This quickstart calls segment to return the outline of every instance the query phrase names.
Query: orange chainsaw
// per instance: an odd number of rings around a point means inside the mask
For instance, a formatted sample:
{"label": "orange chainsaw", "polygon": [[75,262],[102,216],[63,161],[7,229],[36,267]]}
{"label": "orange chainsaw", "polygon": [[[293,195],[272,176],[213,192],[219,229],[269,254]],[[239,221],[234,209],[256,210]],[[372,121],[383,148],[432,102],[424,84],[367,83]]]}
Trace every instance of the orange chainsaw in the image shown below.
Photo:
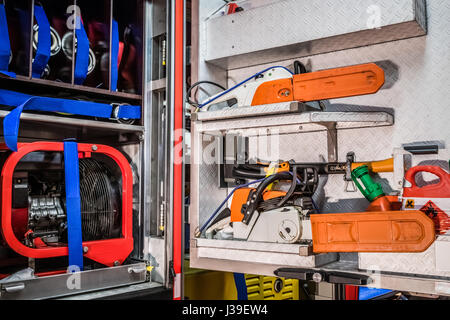
{"label": "orange chainsaw", "polygon": [[211,97],[197,107],[207,112],[211,106],[224,103],[231,107],[246,107],[294,101],[305,102],[310,102],[338,98],[363,95],[376,93],[385,83],[384,71],[375,64],[371,63],[312,72],[306,72],[306,69],[300,62],[295,61],[295,73],[284,67],[276,66],[268,68],[248,78],[229,89]]}
{"label": "orange chainsaw", "polygon": [[[435,241],[434,222],[421,211],[401,211],[402,205],[397,196],[385,196],[380,185],[372,181],[369,175],[369,166],[362,164],[352,170],[352,178],[360,190],[371,203],[365,212],[327,214],[319,214],[312,198],[318,183],[316,167],[308,168],[291,164],[290,171],[282,170],[268,177],[255,188],[239,188],[234,193],[230,209],[230,220],[233,224],[233,239],[260,242],[293,243],[313,243],[313,252],[317,253],[330,252],[423,252]],[[291,181],[289,190],[268,190],[268,186],[276,182],[281,183]]]}

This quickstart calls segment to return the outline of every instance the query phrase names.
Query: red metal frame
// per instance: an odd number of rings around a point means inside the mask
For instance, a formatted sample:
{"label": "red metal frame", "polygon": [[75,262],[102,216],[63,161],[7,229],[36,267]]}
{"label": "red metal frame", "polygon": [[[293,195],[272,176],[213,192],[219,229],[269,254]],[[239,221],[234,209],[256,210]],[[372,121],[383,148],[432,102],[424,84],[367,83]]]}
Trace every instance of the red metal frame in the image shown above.
{"label": "red metal frame", "polygon": [[[173,292],[173,296],[174,300],[180,300],[182,295],[181,290],[182,265],[184,259],[182,249],[183,222],[184,191],[183,178],[183,163],[179,161],[174,161],[173,170],[173,256],[173,266],[175,274],[175,278]],[[174,44],[175,48],[174,67],[174,133],[182,132],[184,120],[184,26],[184,0],[173,0],[175,7],[175,38]],[[176,134],[174,144],[174,150],[181,152],[176,156],[183,157],[183,148],[179,146],[183,145],[183,134]]]}
{"label": "red metal frame", "polygon": [[345,286],[345,300],[359,300],[359,288],[358,286],[346,285]]}
{"label": "red metal frame", "polygon": [[[99,145],[87,144],[79,144],[78,147],[80,157],[90,157],[92,153],[104,154],[114,160],[120,168],[122,175],[122,238],[103,240],[83,242],[83,247],[87,247],[87,251],[84,256],[107,266],[112,266],[118,263],[121,265],[133,249],[132,220],[132,193],[133,177],[131,168],[126,158],[117,150],[111,147],[104,145]],[[22,143],[18,144],[18,151],[11,154],[6,161],[2,169],[1,175],[2,199],[1,229],[3,237],[11,249],[23,256],[33,258],[47,258],[64,256],[68,256],[68,247],[48,247],[36,249],[28,247],[21,243],[16,237],[13,231],[11,220],[12,220],[12,193],[13,173],[19,161],[26,155],[32,152],[39,151],[60,152],[64,152],[64,144],[59,142],[36,142],[32,143]],[[7,149],[3,144],[0,149]]]}

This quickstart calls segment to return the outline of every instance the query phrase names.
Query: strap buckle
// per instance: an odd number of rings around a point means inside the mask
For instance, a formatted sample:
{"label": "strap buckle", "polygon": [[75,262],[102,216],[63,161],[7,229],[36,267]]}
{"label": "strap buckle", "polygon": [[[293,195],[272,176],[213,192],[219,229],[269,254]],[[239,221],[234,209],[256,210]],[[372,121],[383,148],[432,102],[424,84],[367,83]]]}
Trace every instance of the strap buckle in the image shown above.
{"label": "strap buckle", "polygon": [[112,114],[110,119],[116,121],[121,124],[126,124],[130,125],[134,124],[135,120],[136,119],[124,118],[119,118],[119,116],[120,108],[123,106],[127,106],[130,104],[124,103],[111,103],[112,109]]}

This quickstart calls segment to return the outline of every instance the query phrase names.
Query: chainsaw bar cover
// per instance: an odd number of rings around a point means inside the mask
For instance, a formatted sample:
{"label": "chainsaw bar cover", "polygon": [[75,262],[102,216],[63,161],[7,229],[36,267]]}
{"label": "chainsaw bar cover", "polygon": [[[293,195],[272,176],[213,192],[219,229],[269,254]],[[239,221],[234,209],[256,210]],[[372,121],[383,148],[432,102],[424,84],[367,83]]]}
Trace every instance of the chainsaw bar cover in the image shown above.
{"label": "chainsaw bar cover", "polygon": [[314,214],[310,216],[312,227],[313,249],[314,253],[335,252],[423,252],[432,244],[435,239],[434,222],[421,211],[387,211],[385,212],[368,212],[333,214]]}

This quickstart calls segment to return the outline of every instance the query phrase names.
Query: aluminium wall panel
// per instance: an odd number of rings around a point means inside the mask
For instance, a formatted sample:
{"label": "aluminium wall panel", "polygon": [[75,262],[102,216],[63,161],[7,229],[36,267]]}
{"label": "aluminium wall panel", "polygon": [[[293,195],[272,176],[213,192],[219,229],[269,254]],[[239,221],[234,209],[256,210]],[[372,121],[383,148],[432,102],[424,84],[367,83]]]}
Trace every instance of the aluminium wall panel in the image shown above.
{"label": "aluminium wall panel", "polygon": [[226,69],[233,69],[271,62],[280,61],[295,57],[301,57],[409,38],[426,35],[426,13],[424,0],[312,0],[308,1],[288,0],[283,0],[230,15],[214,16],[206,21],[206,61]]}

